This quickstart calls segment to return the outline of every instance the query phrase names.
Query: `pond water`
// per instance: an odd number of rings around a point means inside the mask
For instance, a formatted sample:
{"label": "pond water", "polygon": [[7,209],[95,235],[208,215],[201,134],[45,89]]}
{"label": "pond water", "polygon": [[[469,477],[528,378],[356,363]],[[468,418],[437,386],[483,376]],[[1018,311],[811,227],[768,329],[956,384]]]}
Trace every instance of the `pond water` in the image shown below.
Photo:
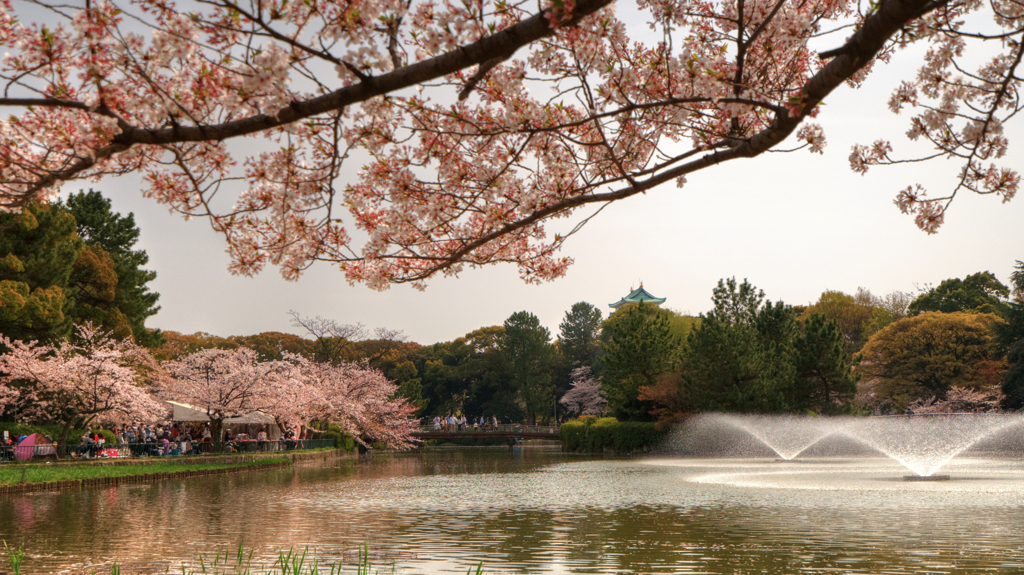
{"label": "pond water", "polygon": [[50,573],[71,569],[102,569],[114,559],[127,568],[181,571],[180,564],[243,544],[267,563],[281,549],[310,547],[323,561],[353,563],[356,549],[366,544],[376,564],[396,573],[464,573],[482,560],[485,573],[1022,573],[1024,564],[1024,463],[1010,459],[956,459],[942,470],[954,480],[934,483],[899,482],[906,469],[879,458],[818,458],[795,463],[775,463],[769,459],[594,459],[527,447],[513,452],[472,450],[389,455],[267,472],[62,493],[42,493],[0,498],[0,539],[26,548],[25,574]]}

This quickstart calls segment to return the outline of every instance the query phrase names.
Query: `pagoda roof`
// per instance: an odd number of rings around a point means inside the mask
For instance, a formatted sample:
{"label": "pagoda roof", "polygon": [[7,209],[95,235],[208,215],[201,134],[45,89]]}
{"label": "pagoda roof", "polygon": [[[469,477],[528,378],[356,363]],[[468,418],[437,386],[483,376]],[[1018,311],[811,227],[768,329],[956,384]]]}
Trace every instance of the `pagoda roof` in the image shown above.
{"label": "pagoda roof", "polygon": [[648,303],[656,305],[659,305],[664,302],[667,298],[657,298],[645,290],[642,284],[639,288],[632,290],[629,294],[618,301],[609,305],[609,307],[616,309],[623,305],[630,303]]}

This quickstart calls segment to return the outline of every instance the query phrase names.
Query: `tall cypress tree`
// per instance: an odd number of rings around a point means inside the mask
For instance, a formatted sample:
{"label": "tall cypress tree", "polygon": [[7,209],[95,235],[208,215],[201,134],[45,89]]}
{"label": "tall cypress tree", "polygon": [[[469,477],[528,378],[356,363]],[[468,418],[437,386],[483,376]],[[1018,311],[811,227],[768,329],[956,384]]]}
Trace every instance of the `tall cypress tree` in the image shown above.
{"label": "tall cypress tree", "polygon": [[1011,276],[1011,283],[1013,287],[1014,300],[1008,304],[1008,309],[1005,315],[1006,323],[997,327],[997,331],[999,342],[1007,351],[1006,358],[1009,364],[1009,369],[1003,374],[1002,389],[1005,397],[1003,403],[1003,408],[1018,410],[1024,408],[1024,262],[1016,261],[1016,270]]}
{"label": "tall cypress tree", "polygon": [[86,245],[100,248],[110,256],[117,279],[112,304],[123,315],[137,343],[146,347],[159,346],[163,339],[160,330],[148,330],[145,326],[146,319],[160,311],[157,302],[160,294],[149,291],[147,284],[156,278],[156,273],[142,268],[150,261],[145,251],[133,249],[139,238],[140,232],[131,212],[125,217],[113,211],[110,200],[95,190],[69,195],[65,208],[74,216],[79,236],[85,241]]}
{"label": "tall cypress tree", "polygon": [[851,399],[857,392],[856,379],[853,373],[844,346],[844,337],[835,320],[826,318],[823,314],[813,314],[803,322],[802,329],[795,342],[797,379],[791,401],[795,409],[832,412]]}
{"label": "tall cypress tree", "polygon": [[554,388],[551,382],[551,369],[554,359],[554,349],[550,342],[550,334],[546,327],[541,326],[538,317],[531,313],[523,311],[512,314],[504,323],[504,332],[499,344],[499,348],[505,358],[509,372],[511,384],[529,422],[536,423],[538,415],[546,412],[548,407],[553,406],[554,398]]}
{"label": "tall cypress tree", "polygon": [[660,309],[650,304],[641,303],[623,305],[605,323],[602,334],[603,362],[605,370],[602,386],[612,415],[621,420],[652,420],[653,402],[639,399],[642,387],[655,387],[659,378],[673,369],[678,358],[680,339],[672,332],[670,319],[672,312]]}
{"label": "tall cypress tree", "polygon": [[559,326],[560,332],[558,338],[560,350],[570,370],[585,366],[593,368],[599,349],[598,339],[600,332],[602,317],[601,311],[590,303],[584,302],[578,302],[572,306]]}

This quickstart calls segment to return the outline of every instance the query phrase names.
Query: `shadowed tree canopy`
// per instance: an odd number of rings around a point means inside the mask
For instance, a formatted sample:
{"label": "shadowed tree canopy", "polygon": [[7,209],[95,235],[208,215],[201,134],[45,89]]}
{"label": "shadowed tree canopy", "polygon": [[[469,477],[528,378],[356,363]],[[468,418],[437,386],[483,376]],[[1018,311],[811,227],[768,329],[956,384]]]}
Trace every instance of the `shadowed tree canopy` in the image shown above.
{"label": "shadowed tree canopy", "polygon": [[1008,305],[1005,324],[997,325],[997,331],[1001,347],[1008,350],[1006,358],[1010,366],[1003,376],[1002,389],[1004,396],[1003,407],[1016,410],[1024,409],[1024,262],[1018,260],[1011,276],[1013,299]]}
{"label": "shadowed tree canopy", "polygon": [[814,409],[821,412],[837,411],[854,397],[857,391],[856,382],[844,345],[844,338],[835,320],[831,320],[820,314],[813,314],[801,324],[801,331],[795,342],[795,359],[797,376],[796,391],[792,397],[804,399],[799,409]]}
{"label": "shadowed tree canopy", "polygon": [[554,365],[555,351],[550,341],[550,332],[540,322],[536,315],[523,311],[514,313],[504,322],[502,338],[498,344],[507,366],[510,382],[514,390],[519,404],[525,413],[527,422],[535,424],[538,418],[544,416],[554,408],[554,387],[551,382],[551,369]]}
{"label": "shadowed tree canopy", "polygon": [[[0,205],[18,209],[56,193],[63,183],[112,175],[138,173],[147,196],[186,216],[205,217],[227,240],[234,272],[252,274],[272,264],[292,279],[317,260],[337,263],[348,280],[379,289],[493,263],[514,263],[528,282],[561,277],[573,260],[559,252],[570,233],[549,232],[545,224],[588,206],[598,208],[673,183],[681,187],[689,174],[773,151],[823,151],[829,112],[819,104],[841,85],[861,86],[879,59],[909,66],[888,102],[892,112],[906,111],[907,136],[921,144],[905,151],[884,140],[856,144],[848,157],[853,171],[910,160],[947,159],[962,168],[948,185],[932,194],[910,181],[893,188],[898,207],[928,233],[937,231],[954,196],[971,192],[1012,199],[1020,177],[1004,157],[1009,146],[1004,125],[1024,106],[1020,98],[1023,16],[1016,1],[918,0],[658,0],[640,3],[630,18],[650,24],[638,38],[608,0],[437,2],[427,0],[323,2],[117,0],[104,1],[1,0],[0,42],[10,55],[0,62],[5,119],[0,120]],[[235,146],[234,139],[259,138],[257,146]],[[928,48],[900,51],[914,42]]]}
{"label": "shadowed tree canopy", "polygon": [[592,369],[600,348],[598,340],[600,333],[602,318],[601,310],[586,302],[580,302],[573,305],[559,325],[559,334],[558,338],[559,350],[567,363],[570,371],[582,367],[588,367]]}
{"label": "shadowed tree canopy", "polygon": [[[832,413],[846,410],[856,390],[845,347],[846,340],[836,321],[818,313],[812,313],[803,321],[797,321],[797,309],[780,302],[765,302],[764,293],[745,280],[740,284],[734,278],[720,281],[713,293],[714,310],[702,316],[698,325],[690,332],[682,356],[682,366],[677,376],[661,380],[657,388],[645,392],[667,409],[665,415],[678,417],[682,410],[744,412],[803,412]],[[822,298],[832,302],[836,298]]]}

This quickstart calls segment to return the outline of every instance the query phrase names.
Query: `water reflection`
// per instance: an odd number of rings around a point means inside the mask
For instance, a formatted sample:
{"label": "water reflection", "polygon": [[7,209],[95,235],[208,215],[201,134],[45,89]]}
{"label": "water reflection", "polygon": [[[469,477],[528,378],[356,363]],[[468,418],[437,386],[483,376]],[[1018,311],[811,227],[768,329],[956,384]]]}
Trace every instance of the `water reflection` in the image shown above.
{"label": "water reflection", "polygon": [[[27,548],[26,573],[49,573],[72,567],[101,565],[115,559],[134,568],[150,566],[161,570],[242,543],[269,562],[278,549],[309,546],[328,559],[352,558],[352,551],[363,544],[393,560],[398,573],[460,572],[482,560],[487,573],[782,573],[821,572],[903,573],[920,571],[958,573],[1021,572],[1024,464],[1010,461],[983,461],[984,477],[939,486],[909,486],[883,479],[900,471],[872,461],[863,473],[850,474],[843,462],[780,468],[762,461],[653,461],[595,460],[542,451],[520,450],[516,458],[503,451],[463,451],[376,457],[366,462],[344,460],[327,467],[302,467],[265,473],[61,493],[31,494],[0,500],[0,538]],[[809,489],[833,475],[832,489]],[[977,471],[977,461],[964,467]]]}

